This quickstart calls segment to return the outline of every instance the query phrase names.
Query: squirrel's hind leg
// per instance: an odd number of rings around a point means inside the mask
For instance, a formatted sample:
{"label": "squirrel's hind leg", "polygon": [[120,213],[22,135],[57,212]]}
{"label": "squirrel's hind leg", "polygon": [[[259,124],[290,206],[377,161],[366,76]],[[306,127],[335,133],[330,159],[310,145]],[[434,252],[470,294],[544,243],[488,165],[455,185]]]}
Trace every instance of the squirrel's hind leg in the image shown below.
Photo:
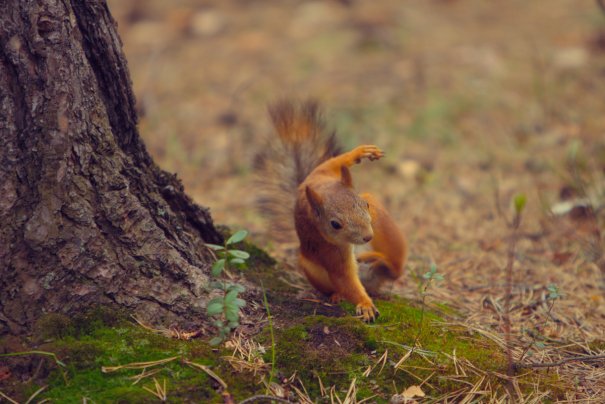
{"label": "squirrel's hind leg", "polygon": [[376,293],[382,284],[388,280],[392,281],[398,279],[402,274],[405,261],[407,257],[407,243],[401,231],[384,206],[372,195],[368,193],[364,193],[359,196],[368,203],[374,233],[374,237],[371,242],[372,251],[362,253],[356,258],[361,262],[368,263],[371,267],[369,275],[364,281],[364,286],[372,293]]}
{"label": "squirrel's hind leg", "polygon": [[361,280],[366,290],[370,295],[374,295],[378,294],[383,284],[388,280],[395,280],[401,275],[401,271],[395,270],[382,253],[375,251],[361,252],[357,257],[358,262],[368,265],[367,271],[363,271],[363,276],[361,276]]}

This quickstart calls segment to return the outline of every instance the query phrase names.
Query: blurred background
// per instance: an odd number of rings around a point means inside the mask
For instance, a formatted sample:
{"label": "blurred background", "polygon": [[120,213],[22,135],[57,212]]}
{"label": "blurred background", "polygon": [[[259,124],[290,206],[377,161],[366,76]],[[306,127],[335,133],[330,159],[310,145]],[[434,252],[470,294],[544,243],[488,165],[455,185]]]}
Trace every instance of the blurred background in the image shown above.
{"label": "blurred background", "polygon": [[[158,165],[182,178],[188,194],[210,210],[216,222],[250,230],[257,243],[275,249],[266,236],[267,230],[254,208],[253,159],[263,140],[271,133],[265,105],[279,97],[316,98],[324,104],[327,121],[348,149],[362,143],[375,143],[387,151],[386,159],[352,169],[358,189],[374,192],[383,199],[411,241],[411,254],[407,274],[396,287],[399,294],[413,296],[417,291],[414,275],[425,271],[428,262],[435,261],[447,281],[433,293],[441,300],[472,313],[468,318],[497,327],[510,229],[507,225],[514,195],[525,194],[528,200],[522,223],[515,276],[518,319],[540,321],[523,310],[551,283],[557,283],[567,298],[557,307],[558,323],[545,332],[567,337],[603,338],[605,330],[603,223],[605,152],[605,14],[596,1],[454,0],[379,1],[227,0],[215,1],[109,0],[125,49],[138,102],[141,135]],[[486,296],[496,303],[486,308]]]}

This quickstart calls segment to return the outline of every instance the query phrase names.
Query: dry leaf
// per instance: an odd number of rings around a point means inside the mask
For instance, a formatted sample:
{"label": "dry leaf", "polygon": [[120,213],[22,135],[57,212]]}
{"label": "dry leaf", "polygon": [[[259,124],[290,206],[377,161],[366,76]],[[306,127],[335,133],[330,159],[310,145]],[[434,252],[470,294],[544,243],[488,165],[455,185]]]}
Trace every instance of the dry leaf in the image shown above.
{"label": "dry leaf", "polygon": [[426,395],[425,394],[422,389],[418,386],[414,385],[409,387],[401,394],[405,398],[423,397]]}

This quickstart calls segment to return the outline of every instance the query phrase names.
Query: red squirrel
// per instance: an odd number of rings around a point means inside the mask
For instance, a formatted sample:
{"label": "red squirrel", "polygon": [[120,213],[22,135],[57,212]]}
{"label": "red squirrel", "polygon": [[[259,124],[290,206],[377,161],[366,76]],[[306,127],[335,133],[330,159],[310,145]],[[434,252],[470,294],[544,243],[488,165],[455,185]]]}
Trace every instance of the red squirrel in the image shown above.
{"label": "red squirrel", "polygon": [[[324,127],[318,105],[311,101],[298,104],[288,101],[280,101],[269,106],[269,113],[280,144],[262,157],[266,175],[286,179],[273,186],[273,198],[269,192],[262,201],[266,207],[293,214],[295,230],[300,243],[299,264],[310,283],[334,303],[344,299],[356,305],[356,312],[365,321],[373,321],[379,314],[358,275],[358,261],[370,264],[370,274],[365,284],[376,290],[387,280],[395,280],[401,276],[407,256],[407,243],[402,233],[386,209],[373,195],[366,193],[358,194],[354,188],[350,168],[366,159],[372,161],[382,158],[385,154],[375,145],[363,145],[341,154],[336,154],[335,136],[324,133]],[[371,250],[354,256],[354,245],[370,244]],[[294,204],[287,204],[288,197],[275,197],[276,192],[291,192],[295,199]]]}

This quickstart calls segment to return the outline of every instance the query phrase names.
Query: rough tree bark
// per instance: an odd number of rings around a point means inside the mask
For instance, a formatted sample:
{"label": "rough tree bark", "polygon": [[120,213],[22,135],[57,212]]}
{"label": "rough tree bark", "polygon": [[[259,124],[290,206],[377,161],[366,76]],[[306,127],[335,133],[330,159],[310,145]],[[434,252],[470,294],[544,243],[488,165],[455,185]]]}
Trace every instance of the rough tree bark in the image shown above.
{"label": "rough tree bark", "polygon": [[43,312],[75,313],[93,305],[114,303],[158,321],[201,322],[207,298],[204,292],[211,257],[202,242],[221,242],[207,210],[197,206],[184,194],[182,185],[176,177],[161,170],[153,163],[137,133],[135,103],[126,62],[114,22],[104,0],[0,0],[0,160],[0,333],[25,333]]}

